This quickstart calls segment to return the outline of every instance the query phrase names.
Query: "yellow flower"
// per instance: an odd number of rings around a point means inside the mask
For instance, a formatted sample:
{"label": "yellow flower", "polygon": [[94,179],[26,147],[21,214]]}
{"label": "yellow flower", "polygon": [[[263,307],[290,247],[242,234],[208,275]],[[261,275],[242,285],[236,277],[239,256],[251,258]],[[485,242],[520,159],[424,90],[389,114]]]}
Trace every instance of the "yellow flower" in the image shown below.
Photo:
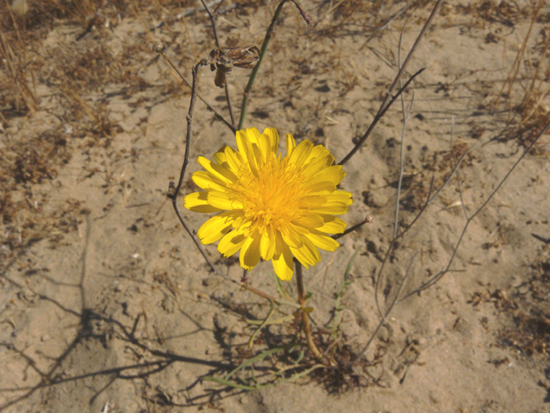
{"label": "yellow flower", "polygon": [[206,170],[193,173],[192,179],[203,191],[193,193],[185,197],[185,207],[192,211],[205,213],[220,212],[202,225],[197,234],[204,245],[219,241],[218,250],[227,258],[240,250],[240,265],[249,271],[256,266],[260,259],[271,260],[275,271],[280,279],[289,281],[293,274],[293,256],[306,268],[316,265],[321,259],[318,248],[333,252],[339,247],[339,243],[326,234],[343,233],[347,224],[335,215],[345,214],[353,201],[351,193],[336,188],[346,175],[341,165],[333,165],[334,159],[328,150],[321,145],[314,146],[310,141],[304,140],[298,146],[290,134],[286,135],[287,156],[278,155],[279,135],[275,128],[266,128],[262,134],[255,128],[236,131],[237,151],[226,145],[214,154],[215,163],[201,156],[197,162]]}

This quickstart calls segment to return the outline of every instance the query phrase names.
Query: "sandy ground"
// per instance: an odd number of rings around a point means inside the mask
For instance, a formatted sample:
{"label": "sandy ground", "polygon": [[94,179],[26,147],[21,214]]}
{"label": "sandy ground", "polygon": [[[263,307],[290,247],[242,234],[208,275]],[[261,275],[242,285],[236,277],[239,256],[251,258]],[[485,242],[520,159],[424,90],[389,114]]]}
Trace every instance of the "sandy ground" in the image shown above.
{"label": "sandy ground", "polygon": [[[191,2],[113,2],[98,9],[94,2],[30,2],[26,15],[17,17],[1,4],[2,34],[0,73],[0,181],[3,189],[0,198],[0,410],[8,412],[337,412],[549,412],[550,254],[548,135],[543,136],[487,205],[470,223],[448,273],[432,287],[397,303],[362,359],[352,365],[350,359],[364,348],[380,320],[375,298],[375,280],[392,238],[401,142],[404,146],[404,179],[400,205],[399,229],[406,229],[424,206],[432,185],[439,188],[469,147],[458,174],[422,213],[392,254],[381,276],[378,299],[381,309],[387,309],[406,275],[400,298],[413,291],[448,264],[466,222],[488,198],[548,119],[550,8],[546,3],[537,11],[537,2],[451,2],[444,4],[411,61],[404,79],[425,68],[404,94],[406,109],[412,107],[404,135],[400,100],[387,113],[359,152],[345,166],[343,188],[353,193],[355,202],[344,219],[352,226],[371,214],[373,222],[344,237],[336,253],[323,253],[321,264],[304,272],[316,329],[329,323],[336,307],[342,324],[333,348],[341,364],[292,380],[292,376],[316,364],[308,356],[277,378],[274,372],[291,366],[305,347],[303,342],[284,354],[273,354],[238,376],[240,385],[275,383],[248,392],[204,379],[208,375],[219,379],[240,364],[265,351],[300,339],[295,319],[263,328],[251,350],[246,344],[257,327],[245,323],[245,318],[265,319],[271,304],[212,273],[177,220],[167,196],[169,181],[177,179],[182,161],[190,89],[180,85],[165,63],[150,49],[157,39],[165,42],[167,55],[190,80],[190,67],[216,47],[206,13],[178,15],[199,5]],[[367,128],[434,3],[346,1],[302,3],[315,24],[309,29],[292,3],[285,6],[250,97],[246,126],[269,127],[329,147],[338,162]],[[277,2],[224,2],[217,22],[221,43],[234,46],[260,45]],[[223,144],[234,146],[234,134],[198,101],[194,116],[191,160],[182,195],[195,189],[190,179],[198,154],[208,157]],[[224,91],[214,86],[214,74],[207,68],[200,72],[198,93],[229,118]],[[277,296],[271,263],[262,263],[249,275],[250,285]],[[250,70],[235,68],[227,79],[236,115]],[[213,245],[205,251],[221,273],[238,281],[243,276],[236,259],[222,259]],[[184,210],[184,218],[196,230],[207,217]],[[353,264],[338,308],[336,297],[351,259]],[[290,296],[297,294],[293,281],[283,286]],[[278,317],[292,314],[292,307],[282,307]]]}

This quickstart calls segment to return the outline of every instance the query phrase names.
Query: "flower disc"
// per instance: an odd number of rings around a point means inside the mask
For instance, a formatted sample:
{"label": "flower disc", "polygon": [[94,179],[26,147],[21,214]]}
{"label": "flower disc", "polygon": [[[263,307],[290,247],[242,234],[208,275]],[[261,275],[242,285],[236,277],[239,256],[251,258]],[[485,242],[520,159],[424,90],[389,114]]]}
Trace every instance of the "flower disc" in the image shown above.
{"label": "flower disc", "polygon": [[350,193],[336,188],[346,175],[340,165],[333,165],[334,159],[328,150],[305,140],[296,146],[294,139],[290,134],[286,135],[287,153],[285,157],[277,153],[279,145],[279,134],[274,128],[266,128],[262,134],[254,128],[236,132],[237,151],[227,146],[219,150],[214,156],[214,162],[200,156],[197,161],[206,170],[193,173],[193,180],[203,191],[193,193],[185,197],[185,207],[196,212],[220,212],[201,226],[197,234],[204,245],[219,241],[218,250],[227,258],[240,250],[240,265],[249,271],[256,266],[260,259],[271,260],[276,274],[283,280],[291,280],[293,273],[293,256],[307,268],[321,261],[319,250],[335,251],[340,245],[327,234],[343,233],[347,224],[335,215],[346,214],[353,201]]}

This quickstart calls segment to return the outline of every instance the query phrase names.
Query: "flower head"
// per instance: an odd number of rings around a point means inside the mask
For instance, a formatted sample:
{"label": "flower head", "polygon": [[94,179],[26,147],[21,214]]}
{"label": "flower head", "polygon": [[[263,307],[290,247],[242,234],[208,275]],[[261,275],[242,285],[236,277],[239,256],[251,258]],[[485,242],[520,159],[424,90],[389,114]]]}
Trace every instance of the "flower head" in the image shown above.
{"label": "flower head", "polygon": [[185,197],[185,207],[192,211],[208,213],[219,212],[200,227],[198,235],[203,245],[219,241],[218,250],[227,258],[240,250],[240,265],[249,271],[256,266],[260,259],[271,260],[276,274],[283,280],[291,280],[293,273],[293,256],[306,268],[316,265],[321,259],[318,248],[334,252],[340,244],[327,234],[343,233],[347,224],[335,215],[345,214],[353,201],[351,193],[336,188],[346,175],[341,165],[333,165],[334,159],[330,152],[321,145],[315,145],[306,139],[297,145],[290,134],[286,135],[287,155],[277,154],[279,143],[279,134],[274,128],[266,128],[261,135],[256,127],[236,132],[237,151],[226,145],[214,154],[215,163],[201,156],[198,161],[205,171],[194,172],[192,179],[203,191],[193,193]]}

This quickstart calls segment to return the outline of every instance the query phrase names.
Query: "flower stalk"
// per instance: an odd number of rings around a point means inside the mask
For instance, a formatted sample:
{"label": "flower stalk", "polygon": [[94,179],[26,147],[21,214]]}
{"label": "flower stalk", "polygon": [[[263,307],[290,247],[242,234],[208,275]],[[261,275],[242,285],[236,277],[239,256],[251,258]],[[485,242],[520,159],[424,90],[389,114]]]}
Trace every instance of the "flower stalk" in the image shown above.
{"label": "flower stalk", "polygon": [[321,353],[318,349],[313,340],[309,324],[309,319],[307,311],[305,307],[305,292],[303,280],[303,276],[302,265],[296,260],[294,260],[298,293],[298,297],[300,308],[302,320],[304,334],[305,334],[308,347],[316,359],[320,360],[324,359]]}

